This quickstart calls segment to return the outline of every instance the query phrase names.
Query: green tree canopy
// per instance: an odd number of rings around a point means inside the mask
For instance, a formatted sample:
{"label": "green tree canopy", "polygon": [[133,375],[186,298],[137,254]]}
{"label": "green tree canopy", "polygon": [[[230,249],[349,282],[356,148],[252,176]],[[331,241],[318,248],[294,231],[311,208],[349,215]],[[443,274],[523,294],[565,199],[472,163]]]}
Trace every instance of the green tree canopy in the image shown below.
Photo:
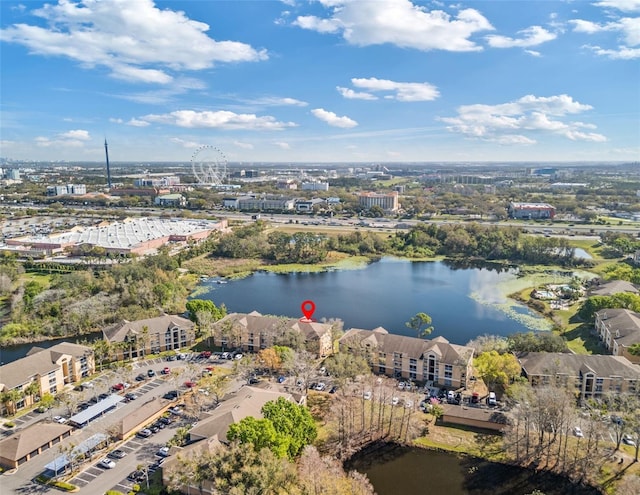
{"label": "green tree canopy", "polygon": [[282,458],[287,456],[289,439],[288,437],[277,432],[276,431],[272,422],[268,419],[259,419],[249,416],[234,424],[230,425],[227,436],[230,441],[238,440],[242,443],[250,443],[256,451],[266,448],[270,449],[277,457]]}
{"label": "green tree canopy", "polygon": [[344,379],[354,379],[358,376],[363,375],[367,375],[371,373],[370,368],[365,358],[359,355],[348,353],[340,352],[332,355],[325,360],[324,363],[328,373],[335,378],[339,380]]}
{"label": "green tree canopy", "polygon": [[193,299],[186,303],[186,308],[189,313],[189,318],[193,321],[197,323],[198,313],[207,313],[211,315],[214,321],[216,321],[222,318],[226,315],[226,308],[223,304],[218,308],[211,300]]}
{"label": "green tree canopy", "polygon": [[427,314],[423,312],[419,312],[410,319],[406,324],[407,327],[412,329],[415,331],[418,338],[422,338],[427,336],[433,332],[433,326],[431,326],[432,318]]}
{"label": "green tree canopy", "polygon": [[478,374],[485,382],[489,389],[493,389],[497,386],[505,390],[511,382],[519,376],[521,372],[521,367],[515,356],[509,353],[501,354],[494,350],[493,351],[482,353],[475,359],[474,364]]}
{"label": "green tree canopy", "polygon": [[292,459],[298,456],[304,447],[314,441],[317,435],[317,427],[308,409],[304,406],[298,405],[281,397],[274,401],[267,402],[262,409],[263,416],[272,422],[275,429],[279,434],[289,437],[288,452],[288,456]]}

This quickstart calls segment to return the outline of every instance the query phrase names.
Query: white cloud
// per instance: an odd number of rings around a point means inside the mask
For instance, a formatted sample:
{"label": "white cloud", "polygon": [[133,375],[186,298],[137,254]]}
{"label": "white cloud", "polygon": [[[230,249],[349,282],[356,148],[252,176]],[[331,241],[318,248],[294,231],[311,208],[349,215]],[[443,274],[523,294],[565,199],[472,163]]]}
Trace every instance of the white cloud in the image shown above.
{"label": "white cloud", "polygon": [[385,0],[353,2],[348,0],[320,1],[329,11],[328,17],[322,18],[310,15],[300,16],[292,23],[302,28],[323,33],[340,33],[348,43],[358,46],[365,46],[389,43],[397,46],[425,51],[434,50],[459,51],[479,51],[483,48],[470,38],[477,33],[494,29],[486,18],[474,9],[459,10],[455,16],[441,10],[430,10],[426,7],[413,4],[410,0]]}
{"label": "white cloud", "polygon": [[124,120],[119,118],[109,118],[109,122],[112,123],[120,124],[124,123]]}
{"label": "white cloud", "polygon": [[357,92],[349,88],[337,86],[336,89],[344,98],[349,99],[375,100],[379,99],[374,95],[370,93],[364,92]]}
{"label": "white cloud", "polygon": [[289,143],[283,142],[274,142],[274,145],[280,148],[280,149],[287,150],[291,149],[291,147]]}
{"label": "white cloud", "polygon": [[586,45],[584,47],[593,51],[598,55],[604,56],[613,59],[626,60],[630,60],[640,58],[640,48],[631,48],[622,46],[617,49],[605,49],[598,46]]}
{"label": "white cloud", "polygon": [[595,129],[594,125],[576,121],[565,121],[560,118],[592,109],[589,105],[581,104],[568,95],[560,95],[548,97],[537,97],[533,95],[527,95],[515,101],[496,105],[475,104],[460,106],[456,117],[443,117],[439,119],[448,124],[447,130],[471,137],[503,144],[532,144],[536,142],[535,137],[530,137],[526,134],[537,135],[541,133],[560,135],[572,140],[603,142],[607,140],[605,136],[595,133],[586,133],[579,129]]}
{"label": "white cloud", "polygon": [[194,141],[189,141],[179,138],[174,137],[169,139],[172,142],[179,145],[184,148],[189,149],[194,149],[198,148],[203,145],[202,144]]}
{"label": "white cloud", "polygon": [[249,130],[280,130],[290,127],[295,127],[297,124],[290,122],[280,122],[271,116],[266,116],[260,117],[253,114],[239,114],[229,111],[205,111],[179,110],[170,113],[162,114],[150,114],[139,118],[139,120],[149,123],[155,123],[173,125],[186,128],[210,128],[229,129],[236,130],[240,129]]}
{"label": "white cloud", "polygon": [[218,63],[259,61],[268,58],[266,51],[256,49],[245,43],[233,41],[217,41],[206,35],[210,28],[207,24],[189,19],[183,12],[157,8],[152,0],[120,0],[75,2],[71,0],[59,0],[59,4],[47,4],[31,13],[45,20],[49,27],[25,24],[15,24],[0,31],[0,39],[26,46],[32,54],[67,57],[88,68],[99,66],[108,68],[112,77],[129,81],[162,84],[173,82],[175,71],[208,69]]}
{"label": "white cloud", "polygon": [[[586,48],[590,49],[598,55],[613,59],[628,60],[634,59],[640,57],[640,49],[635,47],[640,46],[640,17],[620,17],[616,15],[610,14],[609,17],[615,18],[609,22],[598,23],[582,19],[575,19],[568,21],[573,27],[574,32],[595,36],[601,33],[609,32],[617,34],[619,43],[617,47],[601,47],[597,45],[585,45]],[[630,1],[602,1],[595,4],[604,8],[611,7],[615,7],[622,11],[631,12],[640,11],[640,0]]]}
{"label": "white cloud", "polygon": [[150,123],[146,121],[134,118],[131,118],[127,123],[127,125],[137,127],[146,127],[150,125]]}
{"label": "white cloud", "polygon": [[540,57],[541,55],[541,53],[537,51],[533,50],[526,49],[525,52],[526,53],[532,56],[536,57]]}
{"label": "white cloud", "polygon": [[233,144],[238,147],[240,148],[247,149],[251,150],[254,149],[254,145],[250,143],[247,143],[238,141],[234,141]]}
{"label": "white cloud", "polygon": [[246,103],[256,104],[266,106],[293,106],[304,107],[308,105],[308,103],[294,98],[286,97],[264,97],[251,100],[242,100]]}
{"label": "white cloud", "polygon": [[440,96],[440,94],[436,87],[429,83],[415,83],[397,82],[389,80],[373,78],[352,78],[351,81],[355,87],[365,89],[369,91],[382,91],[391,92],[395,94],[385,96],[385,98],[394,99],[405,102],[424,101],[430,101],[434,100]]}
{"label": "white cloud", "polygon": [[88,131],[84,130],[71,130],[66,132],[59,135],[60,138],[65,139],[81,140],[84,141],[91,139]]}
{"label": "white cloud", "polygon": [[601,7],[608,8],[614,8],[624,12],[640,12],[640,0],[602,0],[595,3],[594,5]]}
{"label": "white cloud", "polygon": [[359,124],[357,122],[345,116],[341,117],[337,116],[335,113],[319,108],[311,111],[314,116],[330,125],[331,126],[343,128],[352,128],[357,126]]}
{"label": "white cloud", "polygon": [[532,26],[518,32],[521,36],[520,38],[514,38],[498,35],[490,35],[486,36],[487,41],[490,46],[496,48],[503,48],[520,47],[525,48],[539,45],[545,42],[550,41],[556,38],[556,34],[550,32],[540,26]]}

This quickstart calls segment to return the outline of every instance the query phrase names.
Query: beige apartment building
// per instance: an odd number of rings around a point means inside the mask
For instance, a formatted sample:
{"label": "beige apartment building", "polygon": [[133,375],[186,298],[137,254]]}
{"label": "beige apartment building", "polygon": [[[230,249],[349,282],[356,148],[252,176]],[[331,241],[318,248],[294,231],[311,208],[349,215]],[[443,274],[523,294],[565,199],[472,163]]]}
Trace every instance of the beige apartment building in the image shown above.
{"label": "beige apartment building", "polygon": [[517,356],[522,368],[522,375],[534,386],[544,386],[573,387],[579,394],[582,400],[597,397],[605,393],[628,393],[640,397],[640,367],[631,363],[625,358],[621,356],[601,355],[580,355],[569,353],[528,352]]}
{"label": "beige apartment building", "polygon": [[472,374],[473,348],[449,343],[443,336],[429,340],[392,334],[381,326],[373,330],[349,329],[339,341],[340,350],[364,353],[369,361],[373,372],[397,378],[402,378],[421,383],[431,382],[432,384],[454,389],[465,388]]}
{"label": "beige apartment building", "polygon": [[15,402],[7,400],[0,405],[3,414],[31,406],[45,393],[56,395],[64,389],[65,385],[74,383],[94,373],[95,369],[93,350],[89,347],[72,343],[59,343],[47,349],[36,347],[32,348],[25,357],[0,367],[0,390],[6,398],[12,390],[19,392],[19,397]]}
{"label": "beige apartment building", "polygon": [[398,191],[393,192],[387,193],[363,192],[358,195],[360,207],[361,206],[368,209],[374,206],[378,206],[385,211],[394,212],[400,208],[398,196]]}
{"label": "beige apartment building", "polygon": [[332,353],[332,324],[275,316],[265,316],[256,311],[247,314],[241,313],[232,313],[227,315],[215,324],[213,332],[214,345],[224,348],[241,348],[246,351],[256,352],[274,345],[286,345],[293,341],[299,341],[304,342],[306,349],[320,357],[326,357]]}
{"label": "beige apartment building", "polygon": [[178,349],[192,346],[195,342],[194,324],[191,320],[175,315],[163,315],[163,316],[134,321],[133,322],[125,320],[119,323],[103,329],[103,337],[110,344],[116,346],[118,359],[142,357],[148,354],[153,354],[168,350]]}
{"label": "beige apartment building", "polygon": [[632,345],[640,343],[640,314],[634,312],[627,309],[604,309],[595,313],[595,328],[602,343],[614,356],[622,356],[634,363],[640,363],[640,356],[636,356],[630,353],[629,349]]}

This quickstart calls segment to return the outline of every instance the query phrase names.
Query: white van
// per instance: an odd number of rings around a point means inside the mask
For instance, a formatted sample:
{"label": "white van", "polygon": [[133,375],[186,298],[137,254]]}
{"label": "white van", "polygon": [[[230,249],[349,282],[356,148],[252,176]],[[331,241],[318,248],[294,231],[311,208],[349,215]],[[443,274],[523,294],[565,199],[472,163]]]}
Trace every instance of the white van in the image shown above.
{"label": "white van", "polygon": [[496,406],[497,404],[497,400],[495,392],[489,392],[488,401],[488,405],[491,406]]}

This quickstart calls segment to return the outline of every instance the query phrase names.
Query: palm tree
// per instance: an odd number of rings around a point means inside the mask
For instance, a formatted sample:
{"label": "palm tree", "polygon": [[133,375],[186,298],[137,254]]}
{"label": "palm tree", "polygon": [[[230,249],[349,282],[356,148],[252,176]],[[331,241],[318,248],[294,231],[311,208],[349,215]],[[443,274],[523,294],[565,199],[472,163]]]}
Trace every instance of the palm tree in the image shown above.
{"label": "palm tree", "polygon": [[39,384],[35,381],[32,381],[29,385],[24,388],[24,391],[25,395],[31,398],[31,403],[32,405],[35,401],[35,396],[40,393],[40,388]]}
{"label": "palm tree", "polygon": [[16,389],[12,389],[2,394],[2,402],[5,406],[8,414],[15,414],[17,411],[17,405],[20,400],[24,397],[24,391]]}

